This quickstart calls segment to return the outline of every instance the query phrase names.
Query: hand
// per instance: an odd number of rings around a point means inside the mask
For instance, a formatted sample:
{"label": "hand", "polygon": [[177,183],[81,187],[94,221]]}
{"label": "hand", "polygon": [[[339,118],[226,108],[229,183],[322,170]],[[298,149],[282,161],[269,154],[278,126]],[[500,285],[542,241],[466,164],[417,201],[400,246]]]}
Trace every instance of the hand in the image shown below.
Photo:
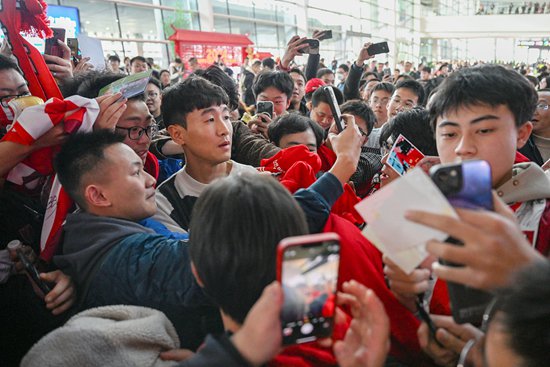
{"label": "hand", "polygon": [[430,315],[437,329],[435,335],[440,345],[436,342],[430,334],[429,329],[426,323],[422,323],[417,332],[420,345],[424,352],[432,358],[436,364],[443,366],[455,366],[458,358],[465,344],[471,339],[475,339],[480,337],[484,334],[472,325],[468,324],[459,325],[454,322],[451,316]]}
{"label": "hand", "polygon": [[272,121],[272,120],[267,114],[261,113],[262,114],[255,115],[248,123],[248,125],[252,132],[263,135],[267,140],[268,138],[269,140],[267,130],[268,132],[268,126]]}
{"label": "hand", "polygon": [[65,132],[64,127],[64,123],[61,122],[57,125],[53,127],[47,132],[35,141],[33,145],[33,149],[37,150],[43,148],[53,146],[60,145],[65,142],[65,141],[69,136],[69,134]]}
{"label": "hand", "polygon": [[353,319],[343,341],[337,341],[334,346],[334,352],[340,367],[380,367],[384,365],[389,348],[389,333],[390,326],[389,319],[386,313],[383,305],[373,292],[357,282],[353,280],[343,284],[343,289],[344,293],[339,293],[339,303],[350,305]]}
{"label": "hand", "polygon": [[303,54],[299,51],[308,45],[300,43],[307,39],[305,36],[301,38],[295,34],[290,40],[287,45],[287,47],[283,56],[281,59],[281,66],[285,69],[289,69],[291,63],[295,57]]}
{"label": "hand", "polygon": [[[430,285],[429,282],[431,271],[424,268],[418,268],[407,274],[402,270],[384,254],[383,259],[385,264],[384,271],[389,283],[389,286],[392,292],[399,301],[413,313],[417,311],[416,302],[418,295],[427,291]],[[433,257],[432,262],[436,260]],[[432,264],[429,261],[428,266]]]}
{"label": "hand", "polygon": [[51,283],[55,283],[55,287],[45,296],[46,307],[51,310],[53,315],[58,315],[66,311],[74,304],[76,297],[75,287],[70,277],[66,275],[60,270],[57,270],[52,272],[40,274],[40,278],[46,282]]}
{"label": "hand", "polygon": [[374,57],[374,55],[369,55],[368,51],[368,47],[369,47],[373,44],[370,42],[366,42],[363,46],[358,55],[356,62],[356,66],[361,67],[363,67],[364,61]]}
{"label": "hand", "polygon": [[440,158],[436,156],[426,156],[420,160],[417,164],[417,167],[419,167],[427,174],[429,174],[429,171],[432,166],[436,165],[441,163]]}
{"label": "hand", "polygon": [[[10,260],[14,263],[14,269],[17,274],[25,274],[25,268],[23,264],[19,259],[17,255],[16,251],[9,251]],[[31,246],[25,245],[21,245],[21,251],[27,258],[32,264],[36,264],[37,257],[34,251]]]}
{"label": "hand", "polygon": [[49,69],[54,77],[58,80],[64,80],[73,77],[73,69],[71,61],[71,51],[69,47],[62,41],[58,40],[58,43],[61,48],[63,53],[61,57],[50,55],[45,54],[43,55]]}
{"label": "hand", "polygon": [[550,169],[550,159],[548,160],[543,164],[542,169],[545,171]]}
{"label": "hand", "polygon": [[91,63],[87,62],[90,60],[90,57],[84,57],[77,63],[73,70],[73,74],[75,74],[85,72],[94,68],[94,67]]}
{"label": "hand", "polygon": [[98,102],[100,110],[99,114],[93,126],[94,130],[105,129],[114,131],[117,123],[119,119],[126,109],[127,105],[126,104],[127,100],[123,98],[121,93],[116,93],[111,95],[104,95],[96,98],[97,103]]}
{"label": "hand", "polygon": [[343,185],[349,180],[352,174],[356,171],[364,138],[362,137],[356,124],[353,115],[342,115],[346,127],[340,134],[336,134],[329,132],[328,140],[331,148],[338,157],[329,172],[335,175],[342,184]]}
{"label": "hand", "polygon": [[194,354],[191,350],[183,349],[172,349],[174,350],[170,350],[163,352],[160,353],[160,359],[166,361],[183,361],[188,359],[194,356]]}
{"label": "hand", "polygon": [[281,286],[278,282],[273,282],[265,288],[261,296],[249,312],[241,328],[231,337],[232,341],[243,357],[254,366],[259,366],[270,360],[280,351],[282,342],[282,336],[280,314],[283,304],[283,292]]}
{"label": "hand", "polygon": [[406,218],[412,221],[444,232],[464,243],[464,247],[433,240],[429,241],[426,246],[427,251],[436,257],[465,266],[461,267],[444,266],[437,262],[433,263],[433,271],[435,275],[445,280],[462,284],[479,289],[489,290],[508,285],[514,273],[519,269],[533,262],[544,258],[528,242],[516,222],[512,212],[493,191],[493,201],[496,212],[457,209],[458,219],[442,215],[438,215],[426,212],[414,211],[407,213]]}

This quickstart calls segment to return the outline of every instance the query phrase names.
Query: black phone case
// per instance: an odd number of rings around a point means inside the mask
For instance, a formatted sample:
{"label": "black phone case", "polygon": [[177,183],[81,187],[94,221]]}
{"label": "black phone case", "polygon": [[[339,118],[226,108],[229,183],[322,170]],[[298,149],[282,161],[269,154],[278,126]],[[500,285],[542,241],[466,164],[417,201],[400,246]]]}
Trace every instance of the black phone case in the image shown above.
{"label": "black phone case", "polygon": [[40,278],[38,271],[34,265],[30,261],[21,250],[17,250],[17,254],[19,259],[22,263],[25,269],[25,271],[28,275],[33,283],[44,293],[44,295],[48,294],[52,289]]}
{"label": "black phone case", "polygon": [[323,90],[327,97],[332,114],[337,127],[338,131],[341,132],[343,131],[344,127],[341,117],[341,113],[338,104],[333,90],[331,86],[325,86]]}
{"label": "black phone case", "polygon": [[373,55],[385,53],[389,53],[389,47],[387,42],[382,42],[380,43],[376,43],[371,45],[367,50],[369,55]]}
{"label": "black phone case", "polygon": [[264,101],[260,101],[257,103],[257,107],[256,114],[267,113],[269,116],[271,119],[273,115],[273,104],[271,103],[261,103]]}

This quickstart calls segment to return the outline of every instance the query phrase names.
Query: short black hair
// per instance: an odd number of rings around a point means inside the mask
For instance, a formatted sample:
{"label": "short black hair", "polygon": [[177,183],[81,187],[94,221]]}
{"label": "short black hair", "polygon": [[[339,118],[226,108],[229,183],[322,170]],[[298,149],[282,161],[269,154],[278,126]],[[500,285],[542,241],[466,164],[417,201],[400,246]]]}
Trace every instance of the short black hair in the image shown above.
{"label": "short black hair", "polygon": [[275,61],[271,58],[266,58],[261,61],[263,67],[266,68],[273,70],[275,67]]}
{"label": "short black hair", "polygon": [[147,63],[147,60],[142,56],[136,56],[130,59],[130,65],[131,65],[136,61],[140,61],[144,63]]}
{"label": "short black hair", "polygon": [[349,66],[346,64],[340,64],[337,68],[337,69],[340,68],[344,70],[345,72],[349,72]]}
{"label": "short black hair", "polygon": [[422,69],[422,71],[429,73],[433,72],[432,71],[431,67],[427,66],[424,66]]}
{"label": "short black hair", "polygon": [[161,111],[165,126],[177,124],[187,128],[186,115],[197,109],[202,109],[229,103],[229,99],[225,91],[220,87],[201,77],[192,75],[183,81],[165,89],[163,93],[163,101],[161,107]]}
{"label": "short black hair", "polygon": [[156,86],[161,92],[162,90],[162,86],[160,82],[157,78],[151,77],[148,82],[148,84],[152,84]]}
{"label": "short black hair", "polygon": [[9,57],[4,55],[0,54],[0,71],[3,70],[8,70],[12,69],[19,73],[19,74],[23,75],[20,69],[15,61]]}
{"label": "short black hair", "polygon": [[384,124],[381,131],[379,139],[381,145],[391,136],[395,142],[399,135],[403,135],[425,155],[438,156],[435,138],[430,126],[430,117],[428,112],[422,107],[415,107],[413,109],[401,112]]}
{"label": "short black hair", "polygon": [[508,345],[523,361],[522,366],[527,367],[542,366],[548,364],[548,352],[550,348],[550,263],[546,261],[539,261],[521,270],[515,275],[512,285],[497,292],[496,313],[492,321],[504,326],[505,332],[508,336]]}
{"label": "short black hair", "polygon": [[371,93],[373,93],[376,91],[384,91],[390,94],[391,95],[395,91],[395,87],[392,83],[386,82],[380,82],[372,89]]}
{"label": "short black hair", "polygon": [[318,149],[321,145],[324,138],[324,130],[319,125],[309,118],[298,113],[290,113],[278,117],[273,122],[268,125],[268,134],[269,138],[276,146],[280,146],[280,139],[286,135],[307,131],[307,129],[311,129],[315,135],[317,147]]}
{"label": "short black hair", "polygon": [[[322,102],[329,104],[329,99],[326,95],[323,87],[319,87],[312,95],[312,100],[311,98],[312,106],[316,107]],[[344,97],[341,91],[335,86],[328,86],[333,89],[338,105],[342,104],[344,101]]]}
{"label": "short black hair", "polygon": [[93,70],[82,73],[78,73],[72,78],[65,80],[60,86],[63,96],[66,97],[73,95],[79,95],[86,98],[94,98],[98,97],[100,89],[116,81],[125,77],[125,76],[119,73],[114,73],[110,71],[95,71]]}
{"label": "short black hair", "polygon": [[360,117],[366,122],[367,126],[367,135],[370,135],[376,121],[376,117],[373,111],[370,107],[365,101],[361,100],[349,100],[340,106],[340,109],[343,114],[349,114]]}
{"label": "short black hair", "polygon": [[169,70],[165,69],[161,69],[163,70],[160,70],[159,75],[162,75],[164,73],[169,73],[167,74],[171,75]]}
{"label": "short black hair", "polygon": [[305,84],[307,81],[307,79],[305,75],[301,69],[296,67],[293,68],[292,68],[288,71],[289,75],[290,73],[294,73],[299,74],[303,79]]}
{"label": "short black hair", "polygon": [[239,104],[239,94],[238,87],[235,81],[226,73],[216,65],[211,65],[203,71],[201,69],[200,76],[214,84],[221,87],[225,92],[229,98],[229,102],[228,106],[230,110],[234,110],[238,108]]}
{"label": "short black hair", "polygon": [[334,73],[331,69],[327,68],[321,68],[317,71],[316,78],[323,78],[321,77],[327,74],[334,74]]}
{"label": "short black hair", "polygon": [[415,80],[409,77],[410,79],[405,78],[407,79],[401,81],[396,84],[395,89],[396,90],[404,88],[404,89],[408,89],[414,93],[417,97],[418,98],[417,105],[423,105],[425,97],[425,92],[423,87],[422,84]]}
{"label": "short black hair", "polygon": [[81,182],[84,175],[94,172],[104,162],[105,158],[104,152],[106,148],[119,143],[123,144],[124,136],[105,129],[101,129],[97,131],[89,133],[80,133],[72,134],[62,146],[60,150],[54,158],[54,167],[60,182],[70,197],[82,208],[86,209],[86,202],[82,191]]}
{"label": "short black hair", "polygon": [[116,55],[111,55],[108,57],[108,61],[118,61],[120,63],[121,61],[118,55],[114,54]]}
{"label": "short black hair", "polygon": [[241,175],[231,175],[216,181],[206,187],[195,204],[190,225],[189,253],[205,291],[224,312],[237,322],[242,323],[266,286],[276,279],[276,257],[277,245],[283,238],[309,233],[305,217],[301,209],[287,190],[274,178],[255,174],[245,173]]}
{"label": "short black hair", "polygon": [[538,97],[534,87],[522,76],[516,72],[497,65],[488,64],[480,66],[462,69],[453,73],[443,81],[437,89],[437,92],[430,104],[429,109],[432,129],[434,129],[437,118],[450,111],[456,111],[460,108],[483,105],[494,107],[504,104],[512,112],[517,127],[521,126],[532,118],[536,108]]}
{"label": "short black hair", "polygon": [[294,82],[288,73],[279,71],[263,71],[256,76],[254,80],[252,88],[255,98],[265,90],[270,87],[274,87],[286,95],[289,100],[291,99],[294,88]]}

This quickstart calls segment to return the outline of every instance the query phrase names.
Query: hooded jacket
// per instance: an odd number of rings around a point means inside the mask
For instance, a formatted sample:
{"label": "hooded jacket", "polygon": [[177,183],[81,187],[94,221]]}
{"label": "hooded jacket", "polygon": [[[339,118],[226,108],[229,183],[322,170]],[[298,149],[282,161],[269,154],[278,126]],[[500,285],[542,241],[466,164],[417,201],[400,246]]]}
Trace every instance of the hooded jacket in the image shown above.
{"label": "hooded jacket", "polygon": [[101,217],[85,213],[75,213],[68,217],[64,229],[63,255],[54,257],[55,264],[75,281],[79,295],[78,310],[109,305],[123,304],[150,307],[164,312],[174,325],[182,342],[182,347],[194,350],[200,345],[208,332],[221,332],[223,328],[217,308],[208,300],[195,280],[191,271],[187,243],[156,234],[151,230],[131,221],[107,217]]}

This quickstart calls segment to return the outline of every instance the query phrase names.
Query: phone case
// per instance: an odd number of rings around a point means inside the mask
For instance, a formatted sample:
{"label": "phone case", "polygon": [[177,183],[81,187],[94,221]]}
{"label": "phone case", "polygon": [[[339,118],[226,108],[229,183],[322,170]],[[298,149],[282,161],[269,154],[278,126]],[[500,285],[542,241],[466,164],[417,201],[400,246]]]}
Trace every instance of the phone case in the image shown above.
{"label": "phone case", "polygon": [[367,50],[370,56],[384,53],[389,53],[389,47],[387,42],[381,42],[379,43],[371,44]]}
{"label": "phone case", "polygon": [[274,107],[272,102],[270,101],[258,101],[257,103],[257,107],[256,114],[264,113],[268,114],[270,118],[273,116],[273,109]]}
{"label": "phone case", "polygon": [[34,265],[30,261],[20,249],[18,249],[17,252],[18,257],[24,267],[25,271],[31,280],[44,294],[44,295],[48,294],[51,290],[49,286],[41,279],[40,279],[38,271]]}
{"label": "phone case", "polygon": [[335,121],[338,131],[341,132],[344,130],[344,126],[342,121],[342,117],[341,113],[334,91],[331,86],[324,86],[323,89],[329,101],[330,101],[329,105]]}

